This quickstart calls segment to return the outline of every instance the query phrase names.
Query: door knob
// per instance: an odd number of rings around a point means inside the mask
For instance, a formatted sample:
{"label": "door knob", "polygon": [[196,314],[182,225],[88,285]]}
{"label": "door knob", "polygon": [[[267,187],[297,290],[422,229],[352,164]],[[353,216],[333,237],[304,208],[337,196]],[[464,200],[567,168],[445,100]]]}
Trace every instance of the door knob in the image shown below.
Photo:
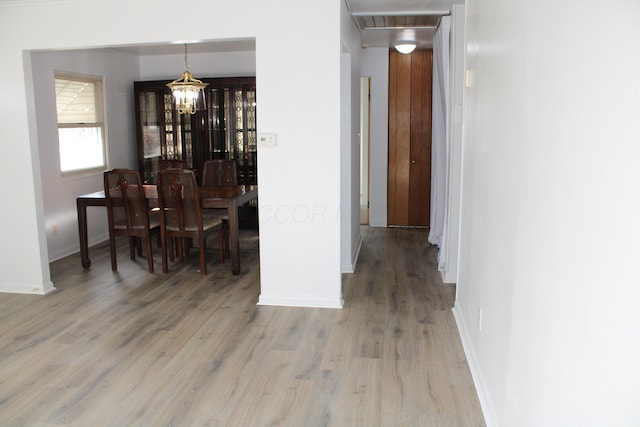
{"label": "door knob", "polygon": [[415,164],[416,162],[417,161],[413,160],[412,159],[411,164]]}

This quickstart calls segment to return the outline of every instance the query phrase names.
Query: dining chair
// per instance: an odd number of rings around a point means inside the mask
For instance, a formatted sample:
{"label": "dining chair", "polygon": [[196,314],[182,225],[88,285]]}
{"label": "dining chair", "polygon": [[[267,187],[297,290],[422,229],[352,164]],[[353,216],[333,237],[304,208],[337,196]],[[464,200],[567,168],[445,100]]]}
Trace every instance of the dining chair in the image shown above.
{"label": "dining chair", "polygon": [[[206,274],[206,237],[214,231],[220,231],[224,212],[213,209],[201,209],[196,178],[193,170],[183,169],[167,169],[158,172],[158,182],[157,187],[160,212],[160,226],[162,253],[163,272],[168,273],[167,248],[169,239],[177,239],[179,260],[183,259],[182,238],[188,238],[197,240],[199,244],[200,270],[202,274]],[[223,235],[219,234],[218,239],[219,250],[222,260],[224,251]]]}
{"label": "dining chair", "polygon": [[135,261],[135,239],[145,242],[146,252],[149,273],[154,271],[151,238],[151,231],[159,228],[160,220],[158,212],[149,210],[142,183],[138,171],[126,169],[114,169],[104,172],[104,188],[108,219],[109,239],[112,271],[117,271],[117,262],[115,242],[115,238],[119,236],[127,236],[129,240],[130,258]]}
{"label": "dining chair", "polygon": [[187,169],[188,167],[187,163],[185,160],[175,159],[161,159],[159,160],[158,161],[158,171],[173,168]]}
{"label": "dining chair", "polygon": [[[226,159],[214,159],[212,160],[205,161],[203,168],[202,179],[202,185],[209,186],[238,185],[237,168],[236,160]],[[228,217],[224,215],[222,227],[223,242],[228,242],[229,227],[228,222]],[[228,245],[224,247],[222,259],[224,262],[224,255],[228,255],[230,251]]]}
{"label": "dining chair", "polygon": [[212,186],[233,185],[238,185],[237,172],[237,168],[235,160],[225,159],[206,160],[203,167],[202,181],[202,185]]}

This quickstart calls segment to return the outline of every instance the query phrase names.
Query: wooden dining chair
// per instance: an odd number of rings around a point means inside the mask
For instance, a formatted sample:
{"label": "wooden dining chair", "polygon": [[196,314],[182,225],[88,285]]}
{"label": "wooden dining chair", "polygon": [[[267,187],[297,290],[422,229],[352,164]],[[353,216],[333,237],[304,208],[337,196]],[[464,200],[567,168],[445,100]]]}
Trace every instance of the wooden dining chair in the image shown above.
{"label": "wooden dining chair", "polygon": [[154,272],[151,238],[151,231],[159,228],[160,222],[158,211],[153,212],[149,210],[142,183],[138,171],[126,169],[115,169],[104,172],[104,188],[108,219],[109,237],[112,271],[117,271],[117,262],[115,242],[115,238],[119,236],[127,236],[129,240],[130,258],[135,261],[135,239],[142,241],[146,248],[146,253],[149,272]]}
{"label": "wooden dining chair", "polygon": [[[203,168],[202,179],[202,185],[211,186],[238,185],[237,168],[236,160],[226,159],[214,159],[212,160],[205,161]],[[226,214],[223,218],[222,230],[223,238],[223,243],[228,241],[229,228],[228,221]],[[230,250],[227,244],[223,249],[222,261],[224,261],[224,256],[229,254]]]}
{"label": "wooden dining chair", "polygon": [[234,185],[238,185],[237,172],[237,168],[235,160],[225,159],[216,159],[205,161],[203,168],[202,179],[202,185],[211,186]]}
{"label": "wooden dining chair", "polygon": [[[158,182],[157,187],[160,212],[160,226],[162,253],[163,272],[168,272],[167,249],[169,239],[177,239],[179,260],[183,259],[183,250],[182,239],[187,238],[197,240],[199,245],[200,265],[201,274],[206,274],[206,237],[214,231],[220,231],[224,212],[212,209],[201,209],[196,178],[193,170],[183,169],[167,169],[158,172]],[[223,235],[219,234],[218,241],[220,254],[224,251]]]}
{"label": "wooden dining chair", "polygon": [[183,169],[187,169],[188,167],[187,163],[185,160],[175,159],[161,159],[159,160],[158,161],[158,171],[163,170],[177,168]]}

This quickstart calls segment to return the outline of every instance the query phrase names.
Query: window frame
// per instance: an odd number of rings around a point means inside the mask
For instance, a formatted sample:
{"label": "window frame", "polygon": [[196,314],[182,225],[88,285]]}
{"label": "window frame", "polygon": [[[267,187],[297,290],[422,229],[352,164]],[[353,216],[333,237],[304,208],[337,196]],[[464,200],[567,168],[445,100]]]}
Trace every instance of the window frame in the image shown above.
{"label": "window frame", "polygon": [[[75,176],[100,172],[108,169],[107,145],[106,130],[106,112],[104,81],[104,77],[92,75],[74,73],[56,70],[54,73],[54,91],[56,126],[57,130],[56,134],[58,161],[58,168],[61,177]],[[72,129],[74,128],[79,129],[98,128],[102,141],[102,155],[103,161],[101,165],[78,168],[66,171],[62,171],[62,154],[60,148],[60,129]],[[69,80],[69,81],[90,83],[94,85],[94,101],[95,105],[96,121],[92,122],[88,122],[60,123],[57,113],[57,103],[58,95],[56,92],[56,80]]]}

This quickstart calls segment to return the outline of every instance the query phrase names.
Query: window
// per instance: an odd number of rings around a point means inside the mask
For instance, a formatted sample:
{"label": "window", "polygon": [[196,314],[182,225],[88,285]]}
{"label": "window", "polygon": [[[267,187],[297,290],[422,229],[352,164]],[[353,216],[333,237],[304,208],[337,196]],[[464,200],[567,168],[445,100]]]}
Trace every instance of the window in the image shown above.
{"label": "window", "polygon": [[60,171],[64,175],[95,170],[106,170],[106,160],[104,138],[103,97],[103,83],[101,78],[95,78],[56,74],[55,83],[58,131],[60,162]]}

